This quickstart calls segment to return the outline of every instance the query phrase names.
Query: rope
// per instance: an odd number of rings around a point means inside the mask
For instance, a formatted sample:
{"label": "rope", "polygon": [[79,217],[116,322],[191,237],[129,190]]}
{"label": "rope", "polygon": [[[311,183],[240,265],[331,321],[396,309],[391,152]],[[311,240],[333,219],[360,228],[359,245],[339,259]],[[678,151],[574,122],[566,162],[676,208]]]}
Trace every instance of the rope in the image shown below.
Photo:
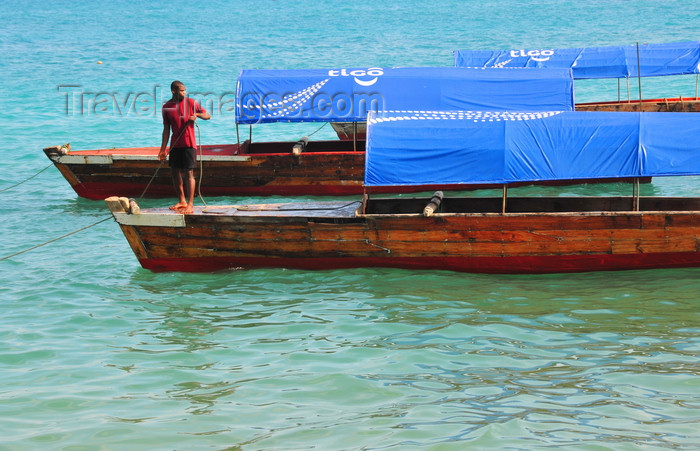
{"label": "rope", "polygon": [[[65,238],[90,228],[108,220],[113,218],[112,215],[94,223],[45,242],[23,250],[1,258],[0,261],[6,260],[57,241]],[[32,176],[23,181],[0,191],[3,192],[13,188],[35,177],[53,165],[54,164],[50,164]],[[160,161],[160,163],[151,179],[141,194],[140,199],[144,196],[146,192],[155,178],[164,161]],[[201,163],[201,156],[202,152],[200,143],[199,147],[200,153],[200,165]],[[185,129],[184,127],[176,141],[181,137]],[[201,165],[200,167],[200,187],[201,185]],[[195,123],[196,126],[199,134],[199,126]],[[200,192],[200,199],[201,197],[201,190]]]}
{"label": "rope", "polygon": [[41,170],[35,174],[20,182],[7,188],[0,190],[0,193],[7,191],[26,182],[31,179],[35,177],[50,167],[53,166],[53,162],[46,167]]}
{"label": "rope", "polygon": [[161,160],[155,172],[151,178],[141,194],[138,199],[142,199],[146,192],[157,175],[165,160]]}
{"label": "rope", "polygon": [[195,126],[197,130],[197,141],[199,150],[200,158],[200,165],[199,178],[197,188],[198,195],[205,208],[208,207],[202,196],[201,191],[201,184],[203,176],[203,155],[201,143],[201,132],[199,126],[195,120]]}
{"label": "rope", "polygon": [[8,259],[24,253],[54,242],[72,235],[97,225],[110,219],[112,219],[112,215],[108,217],[103,219],[97,222],[56,238],[37,245],[10,255],[0,258],[0,261]]}
{"label": "rope", "polygon": [[[151,178],[141,194],[138,199],[142,199],[145,194],[150,186],[157,175],[165,160],[161,160],[155,172]],[[187,126],[183,127],[178,136],[174,141],[171,141],[171,151],[174,143],[176,143],[181,138],[185,131],[187,127]]]}
{"label": "rope", "polygon": [[[200,160],[200,164],[199,177],[197,184],[197,193],[201,201],[205,208],[209,207],[208,206],[203,197],[201,191],[201,185],[203,177],[203,155],[201,143],[201,130],[199,126],[195,120],[194,124],[197,130],[197,140]],[[313,132],[308,135],[310,137],[319,131],[329,123],[326,122]]]}
{"label": "rope", "polygon": [[316,130],[307,136],[310,137],[312,136],[319,131],[329,123],[327,122],[326,121],[323,125]]}

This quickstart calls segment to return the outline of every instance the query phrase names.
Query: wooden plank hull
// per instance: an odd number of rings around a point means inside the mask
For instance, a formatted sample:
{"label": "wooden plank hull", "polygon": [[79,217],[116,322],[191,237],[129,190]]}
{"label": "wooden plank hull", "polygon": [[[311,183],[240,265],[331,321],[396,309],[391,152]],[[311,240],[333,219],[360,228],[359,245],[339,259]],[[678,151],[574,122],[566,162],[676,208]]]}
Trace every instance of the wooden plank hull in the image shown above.
{"label": "wooden plank hull", "polygon": [[[442,213],[427,217],[419,213],[405,213],[404,209],[413,210],[415,206],[394,206],[400,213],[354,214],[360,203],[331,202],[197,208],[194,215],[180,215],[163,209],[133,214],[112,210],[141,265],[151,271],[212,271],[233,268],[278,267],[308,269],[379,267],[418,269],[435,269],[484,273],[541,273],[688,267],[700,266],[700,199],[674,201],[672,208],[693,209],[686,211],[619,211],[619,205],[612,211],[548,211],[501,213],[486,212]],[[560,206],[540,210],[560,210],[567,201],[559,198],[554,202],[538,197],[536,201]],[[517,200],[509,199],[509,204],[519,209]],[[500,199],[494,199],[489,205],[496,207]],[[579,207],[583,198],[575,198]],[[652,200],[644,200],[647,205],[652,206]]]}
{"label": "wooden plank hull", "polygon": [[634,112],[640,111],[647,112],[700,112],[700,99],[694,97],[686,98],[645,99],[641,101],[620,101],[598,102],[584,103],[576,104],[575,111],[611,111]]}

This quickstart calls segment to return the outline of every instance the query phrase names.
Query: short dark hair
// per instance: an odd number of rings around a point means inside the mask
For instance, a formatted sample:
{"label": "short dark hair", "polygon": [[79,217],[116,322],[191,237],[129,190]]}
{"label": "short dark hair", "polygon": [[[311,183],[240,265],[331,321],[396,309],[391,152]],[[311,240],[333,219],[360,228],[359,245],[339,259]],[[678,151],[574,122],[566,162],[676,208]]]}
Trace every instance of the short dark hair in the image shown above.
{"label": "short dark hair", "polygon": [[181,87],[186,86],[180,81],[176,80],[172,82],[170,86],[171,91],[174,91],[180,88]]}

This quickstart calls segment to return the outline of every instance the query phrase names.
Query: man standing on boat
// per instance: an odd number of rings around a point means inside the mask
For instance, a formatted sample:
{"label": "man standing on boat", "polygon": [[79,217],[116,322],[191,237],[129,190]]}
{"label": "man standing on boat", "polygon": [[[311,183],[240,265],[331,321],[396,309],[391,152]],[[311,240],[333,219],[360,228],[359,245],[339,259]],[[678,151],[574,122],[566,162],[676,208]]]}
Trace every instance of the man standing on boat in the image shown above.
{"label": "man standing on boat", "polygon": [[163,123],[162,141],[158,157],[161,161],[165,160],[167,154],[166,150],[169,139],[170,141],[169,166],[171,167],[173,181],[179,200],[171,209],[186,214],[193,214],[193,208],[195,189],[195,183],[194,170],[197,166],[196,159],[196,140],[194,128],[194,124],[197,118],[206,120],[210,119],[210,114],[193,99],[187,97],[186,86],[181,82],[176,80],[171,83],[172,98],[164,104],[162,109]]}

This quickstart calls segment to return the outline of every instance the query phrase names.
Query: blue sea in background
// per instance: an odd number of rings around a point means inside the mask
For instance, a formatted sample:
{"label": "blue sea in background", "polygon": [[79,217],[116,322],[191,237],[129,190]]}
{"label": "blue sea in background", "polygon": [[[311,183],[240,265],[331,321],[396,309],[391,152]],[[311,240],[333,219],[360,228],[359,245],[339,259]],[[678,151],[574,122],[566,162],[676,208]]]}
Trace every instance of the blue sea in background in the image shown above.
{"label": "blue sea in background", "polygon": [[[42,152],[43,147],[70,142],[74,149],[158,146],[162,129],[157,105],[168,98],[169,82],[179,78],[190,90],[230,100],[241,69],[451,66],[454,49],[527,49],[658,43],[699,39],[700,2],[683,0],[574,0],[312,1],[86,2],[17,0],[0,2],[0,201],[0,258],[55,240],[49,244],[0,261],[0,449],[324,450],[603,449],[697,449],[700,438],[700,269],[529,276],[376,269],[309,271],[276,269],[231,271],[211,274],[154,273],[141,269],[114,220],[102,202],[79,199]],[[200,123],[202,144],[232,143],[236,140],[234,116],[223,103],[213,107],[212,120]],[[254,140],[295,139],[319,130],[313,137],[334,139],[333,129],[316,124],[255,126]],[[643,81],[644,96],[695,96],[695,76]],[[642,191],[664,195],[700,195],[698,179],[656,179]],[[615,100],[617,81],[577,83],[576,101]],[[558,190],[581,192],[628,191],[630,186],[615,184]],[[208,198],[207,204],[261,201],[256,198]],[[142,207],[167,205],[170,199],[140,201]]]}

